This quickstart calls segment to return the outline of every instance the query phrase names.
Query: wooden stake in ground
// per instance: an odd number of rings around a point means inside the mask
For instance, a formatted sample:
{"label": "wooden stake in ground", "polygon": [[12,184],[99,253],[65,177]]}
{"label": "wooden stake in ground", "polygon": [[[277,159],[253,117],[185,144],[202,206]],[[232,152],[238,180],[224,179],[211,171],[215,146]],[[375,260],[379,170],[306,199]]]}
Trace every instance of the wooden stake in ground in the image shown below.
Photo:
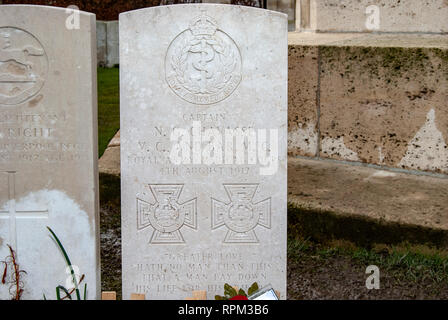
{"label": "wooden stake in ground", "polygon": [[192,294],[194,299],[197,300],[207,300],[207,294],[205,290],[200,290],[196,291],[193,291]]}
{"label": "wooden stake in ground", "polygon": [[200,290],[196,291],[192,291],[192,297],[188,297],[184,300],[207,300],[207,294],[205,290]]}
{"label": "wooden stake in ground", "polygon": [[131,300],[146,300],[145,294],[131,293]]}
{"label": "wooden stake in ground", "polygon": [[116,300],[116,292],[114,291],[106,291],[102,292],[102,300]]}

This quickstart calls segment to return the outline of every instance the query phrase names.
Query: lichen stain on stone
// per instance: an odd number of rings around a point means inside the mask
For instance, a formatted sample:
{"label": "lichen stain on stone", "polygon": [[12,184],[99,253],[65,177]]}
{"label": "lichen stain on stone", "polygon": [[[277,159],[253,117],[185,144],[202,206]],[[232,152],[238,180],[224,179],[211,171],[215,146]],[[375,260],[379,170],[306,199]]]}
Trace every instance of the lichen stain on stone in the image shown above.
{"label": "lichen stain on stone", "polygon": [[357,153],[350,149],[345,146],[344,141],[344,137],[340,137],[336,139],[328,137],[326,137],[322,140],[321,145],[322,153],[326,156],[333,156],[335,155],[339,157],[344,160],[354,161],[358,161],[360,160]]}
{"label": "lichen stain on stone", "polygon": [[42,99],[43,97],[43,95],[41,94],[37,96],[31,100],[29,102],[28,106],[31,108],[35,107]]}
{"label": "lichen stain on stone", "polygon": [[[348,77],[351,73],[355,73],[350,78],[356,77],[360,74],[368,74],[373,79],[383,77],[388,84],[397,84],[399,80],[406,76],[420,77],[426,75],[433,70],[434,67],[431,62],[430,57],[433,53],[443,57],[444,53],[436,52],[430,48],[373,47],[356,47],[344,46],[338,47],[334,46],[332,47],[323,47],[320,49],[322,54],[322,59],[325,65],[329,66],[328,70],[322,70],[330,73],[334,70],[344,70],[344,77]],[[342,63],[346,61],[342,67],[336,68],[337,65]]]}
{"label": "lichen stain on stone", "polygon": [[436,125],[436,114],[434,109],[431,109],[427,114],[425,123],[416,134],[413,139],[409,142],[406,154],[404,156],[400,161],[399,166],[406,168],[421,170],[427,170],[448,172],[448,148],[441,131],[439,131]]}

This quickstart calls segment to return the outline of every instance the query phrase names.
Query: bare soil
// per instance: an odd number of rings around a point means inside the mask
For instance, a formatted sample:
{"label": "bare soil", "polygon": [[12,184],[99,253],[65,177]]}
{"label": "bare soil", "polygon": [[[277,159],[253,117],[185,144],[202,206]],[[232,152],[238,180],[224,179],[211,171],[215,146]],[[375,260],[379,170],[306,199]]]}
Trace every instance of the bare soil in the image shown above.
{"label": "bare soil", "polygon": [[347,256],[338,255],[324,259],[319,256],[307,255],[303,255],[299,261],[288,259],[288,275],[287,279],[288,287],[288,299],[295,300],[340,299],[373,300],[403,300],[416,299],[420,300],[427,299],[448,299],[448,283],[435,283],[431,278],[413,280],[407,279],[403,279],[380,269],[380,289],[367,289],[365,283],[368,276],[365,272],[367,266],[361,264]]}

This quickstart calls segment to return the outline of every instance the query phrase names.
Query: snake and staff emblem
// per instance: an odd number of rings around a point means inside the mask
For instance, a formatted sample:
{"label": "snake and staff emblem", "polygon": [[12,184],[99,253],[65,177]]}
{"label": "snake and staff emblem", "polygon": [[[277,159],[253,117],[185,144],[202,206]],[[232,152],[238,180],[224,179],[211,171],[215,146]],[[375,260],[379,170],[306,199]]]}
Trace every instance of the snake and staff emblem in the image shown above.
{"label": "snake and staff emblem", "polygon": [[238,47],[228,35],[218,28],[217,22],[203,11],[201,15],[192,20],[188,29],[183,31],[173,40],[168,49],[165,62],[166,80],[173,91],[181,98],[191,103],[204,105],[216,103],[225,99],[234,91],[241,81],[241,56]]}
{"label": "snake and staff emblem", "polygon": [[0,27],[0,104],[9,105],[16,105],[27,101],[39,92],[44,83],[48,67],[47,57],[42,46],[34,36],[23,30],[11,27]]}

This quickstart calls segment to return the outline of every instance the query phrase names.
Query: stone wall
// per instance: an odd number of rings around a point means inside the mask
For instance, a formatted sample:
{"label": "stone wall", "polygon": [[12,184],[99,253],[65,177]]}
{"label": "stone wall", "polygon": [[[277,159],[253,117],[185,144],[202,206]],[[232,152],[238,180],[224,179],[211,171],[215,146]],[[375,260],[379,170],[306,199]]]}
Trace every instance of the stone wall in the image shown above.
{"label": "stone wall", "polygon": [[[297,16],[297,29],[303,31],[328,32],[403,32],[426,33],[448,33],[448,0],[409,0],[405,1],[397,0],[378,0],[374,1],[368,0],[296,0],[299,13]],[[376,19],[379,25],[376,27],[369,25],[369,21],[374,23]]]}
{"label": "stone wall", "polygon": [[448,45],[447,36],[423,35],[359,35],[289,33],[289,155],[294,156],[308,156],[366,163],[409,170],[421,170],[448,174]]}

